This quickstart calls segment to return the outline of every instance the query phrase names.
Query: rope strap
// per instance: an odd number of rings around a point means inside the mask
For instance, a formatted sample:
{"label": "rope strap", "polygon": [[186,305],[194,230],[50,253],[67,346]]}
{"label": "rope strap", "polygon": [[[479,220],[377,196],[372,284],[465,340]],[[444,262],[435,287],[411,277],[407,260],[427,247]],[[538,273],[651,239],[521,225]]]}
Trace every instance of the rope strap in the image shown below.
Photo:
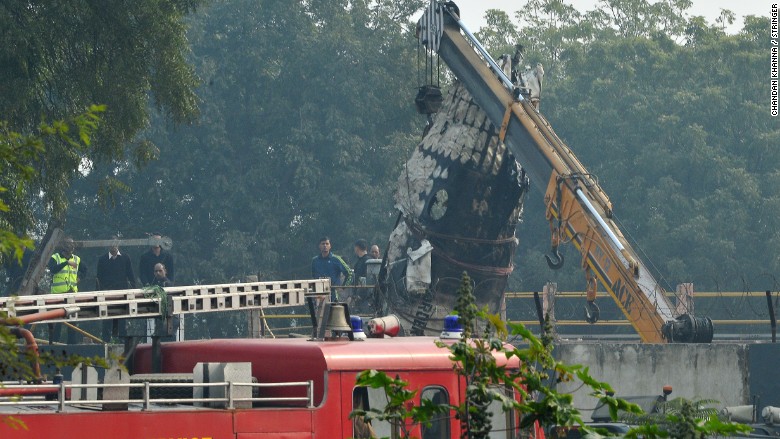
{"label": "rope strap", "polygon": [[510,103],[507,107],[504,116],[500,129],[499,134],[499,144],[503,144],[508,126],[509,121],[512,110],[513,103]]}

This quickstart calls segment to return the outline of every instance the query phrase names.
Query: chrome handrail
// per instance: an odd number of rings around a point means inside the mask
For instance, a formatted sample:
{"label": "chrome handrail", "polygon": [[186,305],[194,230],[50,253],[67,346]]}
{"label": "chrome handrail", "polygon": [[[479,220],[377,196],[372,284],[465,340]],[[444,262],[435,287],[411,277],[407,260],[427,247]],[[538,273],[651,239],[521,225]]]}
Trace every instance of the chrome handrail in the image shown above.
{"label": "chrome handrail", "polygon": [[[221,402],[227,404],[227,409],[234,409],[236,402],[306,402],[308,408],[314,408],[314,380],[305,381],[273,383],[245,383],[232,381],[211,383],[188,383],[184,382],[172,383],[149,382],[133,383],[118,383],[68,384],[64,382],[57,384],[29,385],[13,385],[5,384],[0,389],[37,390],[44,389],[57,390],[57,400],[45,400],[42,395],[16,395],[0,398],[0,406],[57,406],[57,412],[64,411],[66,406],[71,405],[94,404],[142,404],[142,410],[149,410],[152,403],[161,404],[172,404],[206,402]],[[114,399],[110,400],[98,399],[86,399],[72,400],[66,399],[66,390],[73,389],[84,389],[87,388],[105,389],[114,388],[144,388],[142,398]],[[204,388],[221,387],[225,389],[225,396],[194,398],[151,398],[151,388],[180,387]],[[306,387],[306,396],[296,397],[235,397],[235,390],[242,387],[259,388]],[[20,398],[16,400],[8,399]]]}

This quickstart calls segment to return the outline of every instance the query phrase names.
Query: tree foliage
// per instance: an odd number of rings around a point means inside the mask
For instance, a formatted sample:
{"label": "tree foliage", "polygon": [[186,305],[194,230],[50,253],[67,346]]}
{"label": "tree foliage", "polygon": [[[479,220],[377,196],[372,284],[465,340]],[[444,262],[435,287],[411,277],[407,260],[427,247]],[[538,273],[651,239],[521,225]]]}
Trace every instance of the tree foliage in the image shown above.
{"label": "tree foliage", "polygon": [[[500,318],[476,307],[470,279],[464,271],[458,295],[458,316],[463,329],[461,338],[454,343],[436,342],[440,348],[449,350],[455,371],[465,382],[465,400],[458,406],[437,406],[423,399],[416,403],[417,392],[399,377],[391,378],[384,372],[373,370],[360,372],[355,385],[384,389],[387,399],[385,409],[353,410],[349,418],[360,418],[369,423],[373,420],[389,421],[400,429],[402,439],[411,437],[414,426],[429,423],[436,414],[452,410],[461,422],[462,437],[469,439],[489,438],[492,430],[490,403],[499,401],[503,411],[517,411],[521,416],[519,428],[528,429],[537,424],[545,428],[553,427],[565,430],[574,427],[581,428],[586,437],[598,438],[605,432],[584,423],[577,408],[572,405],[572,394],[557,392],[556,383],[575,381],[601,404],[607,406],[613,422],[620,419],[632,426],[625,437],[701,439],[751,431],[750,427],[742,424],[720,420],[711,400],[691,401],[679,398],[660,404],[658,413],[644,413],[639,406],[615,396],[611,386],[592,377],[587,367],[565,364],[553,358],[552,345],[534,335],[521,324],[505,324]],[[500,365],[496,358],[520,359],[520,369]],[[506,344],[505,337],[512,334],[514,346]],[[481,331],[481,337],[471,337]],[[520,395],[519,401],[513,395]]]}
{"label": "tree foliage", "polygon": [[[162,114],[153,113],[143,138],[154,142],[157,160],[142,169],[134,161],[92,162],[92,171],[70,192],[69,233],[80,238],[104,238],[118,232],[129,237],[160,230],[174,238],[176,255],[184,257],[176,281],[180,283],[223,282],[255,273],[267,278],[307,277],[318,236],[329,234],[336,252],[350,260],[351,244],[357,237],[383,244],[396,218],[388,188],[394,186],[405,158],[421,133],[424,119],[414,114],[412,100],[420,79],[411,20],[422,1],[299,2],[222,0],[211,3],[189,18],[190,55],[194,70],[176,69],[187,80],[166,82],[174,91],[197,76],[203,80],[196,97],[184,94],[168,103],[200,101],[201,114],[192,127],[173,129]],[[487,25],[479,33],[493,54],[512,53],[515,42],[525,45],[525,64],[543,63],[546,73],[541,111],[610,195],[624,232],[669,288],[677,282],[695,281],[697,290],[773,289],[780,269],[778,211],[780,199],[773,189],[779,180],[777,147],[780,132],[768,114],[765,78],[765,17],[748,17],[739,34],[724,34],[723,21],[712,24],[688,15],[689,1],[610,0],[599,3],[592,11],[579,11],[558,0],[531,0],[521,5],[514,17],[500,11],[489,11]],[[510,288],[532,290],[554,280],[563,289],[583,289],[584,278],[575,262],[558,272],[549,272],[542,258],[550,244],[540,196],[531,194],[518,232],[521,244]],[[94,194],[109,193],[111,188],[133,190],[115,193],[104,211]],[[574,248],[565,248],[569,262],[579,259]],[[170,38],[155,38],[142,47],[161,45]],[[107,102],[106,124],[114,117],[111,102]],[[120,103],[142,101],[111,96]]]}
{"label": "tree foliage", "polygon": [[[320,235],[330,235],[337,253],[352,252],[351,243],[360,236],[381,244],[395,217],[387,187],[397,176],[422,120],[416,118],[411,100],[415,85],[415,44],[407,19],[421,2],[339,2],[217,1],[202,9],[192,22],[193,63],[204,84],[197,90],[201,101],[201,120],[192,128],[167,132],[161,124],[154,124],[151,134],[160,148],[160,159],[142,170],[134,167],[120,170],[120,176],[134,191],[121,198],[115,208],[101,214],[88,202],[71,212],[78,236],[100,236],[118,230],[128,237],[159,229],[174,238],[175,252],[190,256],[177,272],[177,282],[220,282],[253,274],[276,278],[310,276],[310,262]],[[86,199],[98,185],[89,178],[77,190],[76,197]]]}
{"label": "tree foliage", "polygon": [[645,438],[652,439],[669,437],[673,438],[696,439],[711,437],[718,437],[750,432],[751,428],[747,425],[721,420],[718,415],[716,409],[710,406],[718,402],[711,400],[689,400],[682,398],[675,399],[661,403],[657,413],[647,414],[627,414],[624,421],[635,426],[625,437],[632,438]]}
{"label": "tree foliage", "polygon": [[[40,123],[35,134],[24,134],[11,130],[7,121],[0,121],[0,165],[5,173],[16,175],[11,188],[0,186],[0,193],[14,192],[18,195],[30,190],[40,178],[40,169],[34,165],[42,158],[46,160],[59,154],[72,154],[77,155],[91,144],[91,139],[100,122],[100,115],[105,107],[93,105],[84,113],[68,121],[55,121],[50,124]],[[6,310],[0,310],[0,376],[31,382],[36,382],[43,378],[37,375],[34,365],[71,366],[79,363],[106,366],[108,362],[102,358],[87,358],[54,352],[39,353],[28,346],[21,349],[17,344],[17,340],[10,328],[18,323],[13,319],[8,319]],[[31,239],[16,234],[7,215],[11,207],[6,202],[4,198],[0,198],[0,253],[5,259],[5,264],[12,264],[21,261],[24,250],[32,246]],[[24,423],[15,418],[2,416],[0,420],[0,430],[7,429],[15,430],[27,428]],[[30,214],[30,206],[14,206],[15,209],[23,209],[26,214]],[[18,199],[13,197],[7,198],[13,200]]]}
{"label": "tree foliage", "polygon": [[[146,0],[122,3],[110,2],[50,2],[11,0],[0,4],[0,114],[16,132],[33,135],[39,122],[72,119],[94,104],[105,105],[102,129],[92,134],[92,142],[76,152],[73,148],[52,148],[30,157],[30,163],[38,172],[38,178],[29,182],[29,190],[8,192],[5,200],[10,208],[6,215],[16,234],[30,233],[48,221],[48,215],[62,220],[67,204],[65,194],[72,179],[100,164],[109,163],[99,177],[102,192],[122,186],[110,170],[128,159],[138,165],[156,156],[155,146],[137,134],[149,124],[150,103],[176,123],[188,120],[196,110],[195,76],[191,67],[185,62],[188,50],[183,17],[199,4],[201,0]],[[3,172],[0,181],[3,186],[11,187],[19,175],[13,172]],[[35,217],[31,216],[28,206],[35,206]]]}
{"label": "tree foliage", "polygon": [[[48,193],[47,200],[51,203],[64,203],[63,190],[50,187],[51,182],[41,175],[49,168],[62,165],[54,162],[72,158],[74,168],[78,166],[78,159],[91,145],[91,139],[98,128],[101,113],[105,111],[105,106],[91,105],[87,111],[67,121],[55,121],[51,123],[41,123],[33,134],[25,134],[12,130],[7,121],[0,121],[0,165],[4,179],[0,179],[0,254],[6,262],[21,261],[25,248],[32,248],[32,241],[19,231],[17,219],[21,217],[33,221],[35,207],[23,201],[36,197],[29,195],[37,191],[44,191]],[[61,194],[56,197],[53,193]]]}
{"label": "tree foliage", "polygon": [[[576,380],[589,390],[593,397],[610,408],[610,412],[615,420],[619,411],[636,414],[642,413],[639,406],[613,396],[614,392],[608,383],[598,381],[591,376],[587,368],[580,365],[567,365],[555,359],[552,353],[553,345],[543,342],[521,324],[504,324],[500,318],[476,307],[470,277],[464,272],[458,295],[458,320],[463,329],[461,338],[452,343],[435,342],[440,348],[449,350],[455,371],[465,382],[465,398],[460,405],[446,406],[454,412],[461,423],[462,437],[470,439],[488,438],[493,428],[490,405],[497,401],[504,412],[511,411],[521,414],[520,429],[532,429],[537,424],[543,427],[557,426],[564,427],[581,426],[587,431],[591,431],[584,423],[577,408],[572,405],[572,395],[558,392],[555,387],[556,383]],[[365,371],[358,375],[356,385],[384,389],[388,399],[387,409],[368,412],[358,410],[351,412],[350,417],[361,417],[367,422],[373,419],[389,420],[403,429],[404,437],[410,437],[407,422],[418,425],[429,421],[434,414],[442,412],[442,407],[424,403],[415,405],[416,391],[406,388],[407,384],[398,378],[394,380],[381,371]],[[498,362],[497,358],[518,359],[521,367],[513,368]],[[516,347],[506,343],[505,337],[513,335]]]}
{"label": "tree foliage", "polygon": [[[756,259],[755,254],[775,255],[777,220],[773,213],[779,205],[772,183],[776,178],[775,164],[780,162],[775,145],[780,132],[768,113],[761,38],[767,26],[766,17],[746,17],[744,29],[735,35],[724,34],[722,23],[708,24],[700,17],[685,17],[690,1],[648,3],[641,0],[604,1],[597,9],[581,14],[556,1],[531,1],[517,13],[523,24],[519,39],[530,42],[525,60],[542,61],[547,73],[541,111],[610,195],[625,234],[634,239],[644,259],[655,262],[659,277],[674,283],[693,280],[699,290],[775,289],[779,264],[774,256]],[[519,230],[523,243],[519,260],[526,262],[514,284],[537,288],[548,280],[557,281],[562,288],[582,288],[584,280],[574,263],[570,270],[551,274],[539,260],[546,246],[543,206],[531,196],[526,211],[526,225]]]}

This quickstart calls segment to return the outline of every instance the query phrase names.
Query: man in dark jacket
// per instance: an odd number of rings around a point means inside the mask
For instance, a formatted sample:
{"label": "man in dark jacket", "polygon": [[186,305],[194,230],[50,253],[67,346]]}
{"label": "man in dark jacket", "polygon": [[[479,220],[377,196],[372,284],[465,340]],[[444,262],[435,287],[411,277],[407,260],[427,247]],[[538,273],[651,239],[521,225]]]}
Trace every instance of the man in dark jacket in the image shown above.
{"label": "man in dark jacket", "polygon": [[[139,262],[139,275],[142,286],[150,285],[155,283],[154,268],[156,264],[161,263],[166,267],[167,273],[167,277],[171,282],[175,282],[174,269],[174,261],[172,256],[169,252],[165,251],[158,245],[150,247],[150,250],[142,255]],[[151,237],[161,238],[161,234],[155,233]]]}
{"label": "man in dark jacket", "polygon": [[[129,256],[120,252],[117,245],[112,245],[107,252],[99,257],[97,265],[96,286],[97,290],[119,290],[131,288],[135,288],[136,283],[131,261]],[[119,319],[111,319],[102,321],[102,330],[101,334],[104,341],[110,342],[111,337],[118,334]],[[118,236],[113,238],[117,240]]]}
{"label": "man in dark jacket", "polygon": [[353,282],[356,286],[366,282],[367,272],[366,262],[370,257],[367,251],[368,249],[368,245],[367,241],[363,239],[358,239],[354,245],[354,252],[357,260],[353,267],[354,275]]}
{"label": "man in dark jacket", "polygon": [[[169,287],[173,286],[173,282],[167,277],[166,267],[161,263],[157,263],[154,267],[154,276],[153,285],[156,285],[160,287]],[[182,338],[177,337],[180,327],[180,322],[181,316],[176,315],[171,317],[170,335],[161,338],[160,341],[171,341],[182,340]],[[156,318],[154,325],[165,325],[167,321],[166,318]],[[181,337],[183,334],[179,334]]]}
{"label": "man in dark jacket", "polygon": [[130,288],[135,288],[136,283],[130,257],[120,252],[117,245],[112,245],[107,253],[98,258],[97,269],[96,286],[97,290],[118,290]]}

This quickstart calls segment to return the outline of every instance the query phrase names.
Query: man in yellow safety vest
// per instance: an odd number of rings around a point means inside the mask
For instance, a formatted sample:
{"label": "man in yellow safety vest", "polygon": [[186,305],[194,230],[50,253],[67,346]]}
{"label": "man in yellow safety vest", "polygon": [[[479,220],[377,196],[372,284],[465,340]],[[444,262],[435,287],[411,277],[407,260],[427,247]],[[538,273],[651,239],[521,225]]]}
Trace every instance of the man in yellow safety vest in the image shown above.
{"label": "man in yellow safety vest", "polygon": [[[80,263],[80,257],[74,254],[75,245],[73,239],[66,237],[58,253],[53,254],[48,264],[48,269],[52,275],[52,279],[50,293],[55,294],[78,292],[78,288],[79,276],[83,277],[86,273],[86,267]],[[49,324],[50,342],[59,340],[59,334],[61,329],[61,325]],[[72,331],[68,332],[68,342],[76,342],[78,338],[70,336]]]}
{"label": "man in yellow safety vest", "polygon": [[85,274],[85,267],[81,266],[79,256],[73,254],[75,247],[74,242],[71,238],[66,238],[59,252],[52,255],[51,259],[48,264],[48,268],[52,275],[51,293],[59,293],[78,292],[78,273]]}

